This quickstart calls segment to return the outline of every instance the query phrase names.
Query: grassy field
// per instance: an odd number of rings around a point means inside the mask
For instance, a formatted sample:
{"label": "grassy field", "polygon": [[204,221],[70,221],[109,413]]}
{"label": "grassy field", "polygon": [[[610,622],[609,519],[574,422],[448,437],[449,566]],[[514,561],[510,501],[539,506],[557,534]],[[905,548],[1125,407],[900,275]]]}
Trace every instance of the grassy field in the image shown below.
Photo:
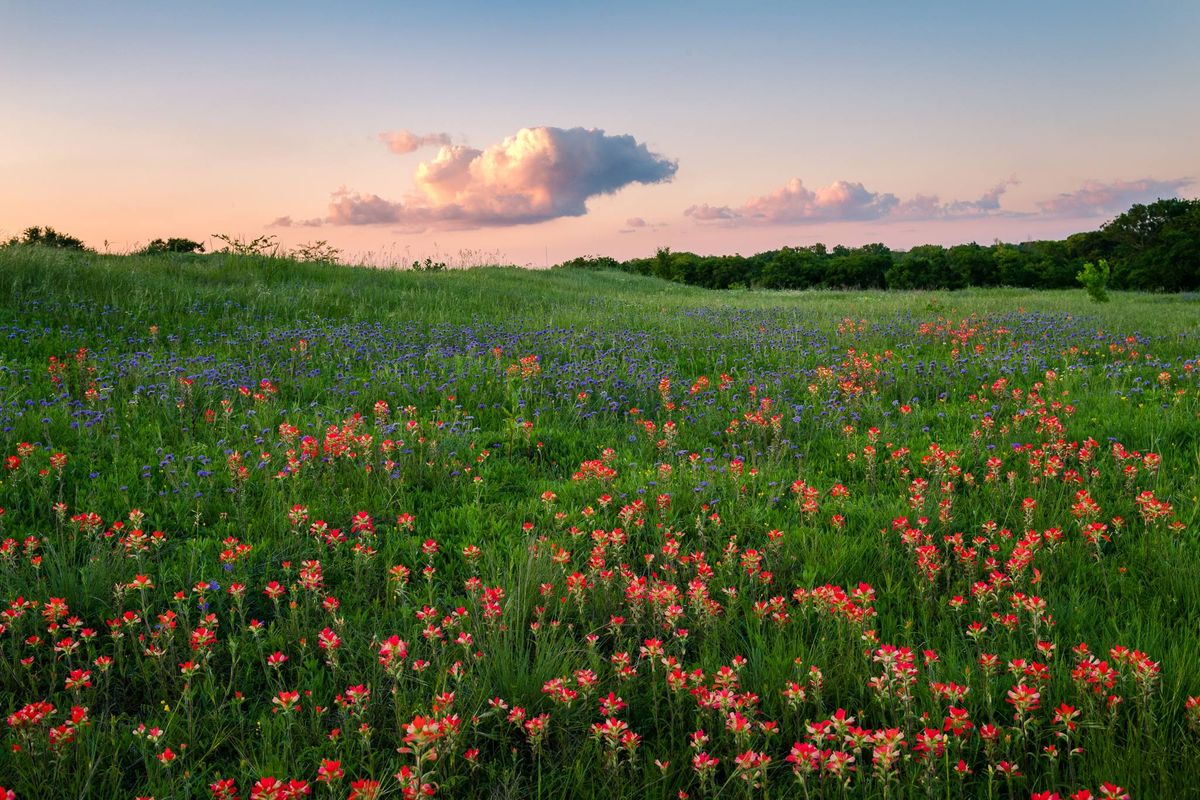
{"label": "grassy field", "polygon": [[1117,294],[1104,306],[1078,292],[830,293],[710,292],[620,273],[489,268],[439,273],[394,272],[231,256],[97,256],[21,247],[0,251],[0,709],[5,717],[0,784],[19,798],[572,797],[1051,798],[1200,797],[1200,519],[1200,304],[1194,296]]}

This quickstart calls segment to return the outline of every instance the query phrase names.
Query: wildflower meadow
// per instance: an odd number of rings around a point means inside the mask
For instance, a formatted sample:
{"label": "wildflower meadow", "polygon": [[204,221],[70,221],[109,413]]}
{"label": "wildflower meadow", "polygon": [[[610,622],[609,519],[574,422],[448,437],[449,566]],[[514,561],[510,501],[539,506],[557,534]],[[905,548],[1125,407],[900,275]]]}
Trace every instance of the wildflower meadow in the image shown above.
{"label": "wildflower meadow", "polygon": [[0,798],[250,798],[1002,798],[1072,800],[1200,796],[1200,369],[1200,305],[1194,296],[1114,293],[1108,305],[1091,305],[1083,291],[717,293],[616,271],[487,269],[433,273],[393,272],[235,255],[106,256],[24,246],[0,254]]}

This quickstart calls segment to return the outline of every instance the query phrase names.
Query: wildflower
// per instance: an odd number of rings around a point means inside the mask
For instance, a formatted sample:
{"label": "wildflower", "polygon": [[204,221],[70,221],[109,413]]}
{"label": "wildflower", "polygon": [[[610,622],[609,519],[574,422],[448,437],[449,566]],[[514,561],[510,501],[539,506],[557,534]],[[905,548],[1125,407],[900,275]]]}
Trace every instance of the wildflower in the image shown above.
{"label": "wildflower", "polygon": [[323,760],[318,770],[318,774],[317,778],[318,782],[329,784],[343,777],[344,773],[339,760]]}
{"label": "wildflower", "polygon": [[792,747],[790,752],[785,761],[790,764],[794,775],[803,782],[804,777],[819,770],[822,763],[822,753],[816,746],[810,743],[795,742]]}
{"label": "wildflower", "polygon": [[215,633],[207,628],[200,626],[195,629],[190,637],[191,649],[195,651],[203,651],[211,648],[217,641]]}
{"label": "wildflower", "polygon": [[1041,694],[1033,687],[1026,684],[1018,684],[1007,692],[1007,701],[1015,708],[1014,719],[1022,719],[1030,712],[1039,708]]}
{"label": "wildflower", "polygon": [[213,783],[209,784],[209,789],[211,800],[237,800],[238,797],[236,784],[233,778],[217,778]]}
{"label": "wildflower", "polygon": [[626,708],[626,704],[622,698],[618,696],[612,691],[608,695],[600,700],[600,714],[610,717],[614,716]]}
{"label": "wildflower", "polygon": [[350,787],[350,792],[346,800],[376,800],[380,795],[381,789],[381,785],[380,781],[364,778],[360,778],[351,782]]}
{"label": "wildflower", "polygon": [[544,713],[534,717],[530,718],[525,721],[524,727],[531,745],[535,752],[539,752],[543,744],[548,733],[549,728],[550,714]]}
{"label": "wildflower", "polygon": [[284,690],[277,693],[272,702],[276,707],[273,712],[277,712],[291,713],[295,710],[299,702],[300,696],[298,692]]}
{"label": "wildflower", "polygon": [[327,662],[332,665],[336,662],[337,652],[342,645],[342,639],[338,634],[328,627],[325,627],[318,635],[318,646],[325,654]]}
{"label": "wildflower", "polygon": [[71,671],[65,681],[65,689],[73,691],[78,691],[84,688],[90,688],[92,685],[91,680],[91,674],[90,670],[76,669]]}
{"label": "wildflower", "polygon": [[734,761],[736,768],[735,775],[752,788],[760,788],[765,778],[767,768],[773,759],[764,753],[747,750],[734,757]]}
{"label": "wildflower", "polygon": [[416,715],[405,727],[404,743],[413,744],[419,747],[425,747],[436,742],[444,736],[445,732],[437,719],[420,715]]}
{"label": "wildflower", "polygon": [[692,763],[693,769],[703,778],[711,774],[719,763],[719,759],[704,752],[700,752],[693,756]]}

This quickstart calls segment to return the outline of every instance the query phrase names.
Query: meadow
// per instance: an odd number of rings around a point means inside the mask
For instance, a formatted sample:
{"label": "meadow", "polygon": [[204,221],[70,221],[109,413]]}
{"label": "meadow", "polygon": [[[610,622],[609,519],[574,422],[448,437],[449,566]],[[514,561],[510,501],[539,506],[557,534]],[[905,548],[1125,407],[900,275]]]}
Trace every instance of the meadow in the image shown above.
{"label": "meadow", "polygon": [[107,256],[16,245],[0,253],[0,798],[96,797],[213,798],[1007,798],[1060,799],[1200,797],[1200,544],[1200,301],[1193,295],[1114,294],[1111,304],[1090,304],[1083,291],[831,292],[711,291],[619,272],[488,268],[425,274],[224,255]]}

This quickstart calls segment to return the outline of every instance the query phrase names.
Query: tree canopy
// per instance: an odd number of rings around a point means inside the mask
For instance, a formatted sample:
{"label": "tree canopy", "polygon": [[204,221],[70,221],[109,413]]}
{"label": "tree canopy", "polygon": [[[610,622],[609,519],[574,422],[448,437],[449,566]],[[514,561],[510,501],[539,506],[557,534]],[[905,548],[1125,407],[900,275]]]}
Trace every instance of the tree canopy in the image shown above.
{"label": "tree canopy", "polygon": [[924,245],[897,252],[878,242],[855,248],[819,244],[768,251],[749,256],[734,255],[706,256],[661,247],[653,257],[620,261],[602,256],[575,259],[561,264],[561,268],[617,269],[710,288],[750,287],[771,289],[844,288],[954,289],[969,287],[1006,286],[1033,288],[1067,288],[1077,286],[1077,276],[1086,263],[1104,260],[1111,266],[1110,288],[1155,291],[1200,291],[1200,200],[1168,199],[1134,207],[1094,231],[1075,234],[1065,239],[982,245],[975,243],[952,246]]}

